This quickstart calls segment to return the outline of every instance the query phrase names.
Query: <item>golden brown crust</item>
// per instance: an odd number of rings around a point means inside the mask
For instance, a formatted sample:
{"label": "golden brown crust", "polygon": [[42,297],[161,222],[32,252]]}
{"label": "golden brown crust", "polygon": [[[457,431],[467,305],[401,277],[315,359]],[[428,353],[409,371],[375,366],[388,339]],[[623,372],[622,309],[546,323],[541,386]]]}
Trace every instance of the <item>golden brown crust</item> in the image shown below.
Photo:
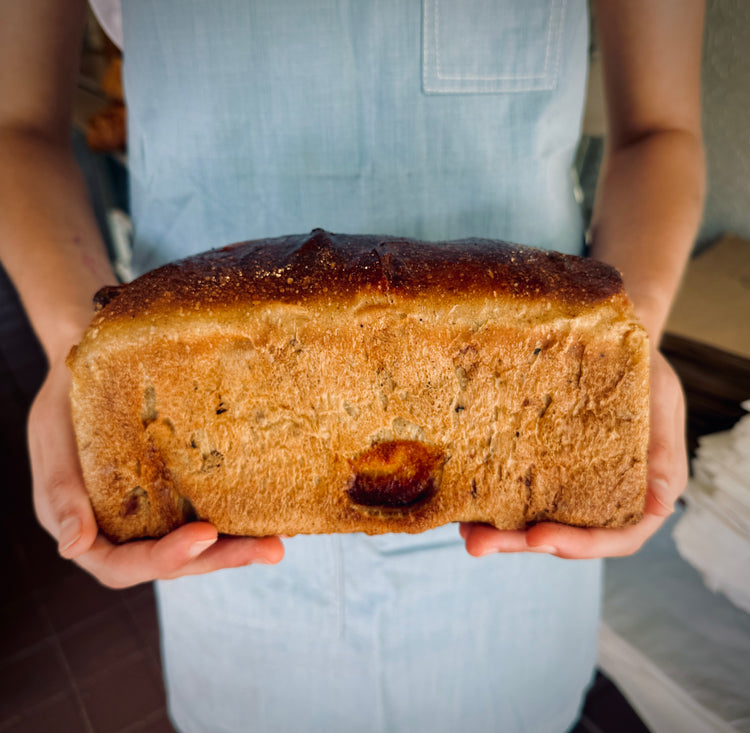
{"label": "golden brown crust", "polygon": [[72,405],[84,476],[101,529],[115,540],[161,535],[193,517],[209,519],[223,532],[235,534],[286,534],[321,532],[417,532],[453,521],[486,521],[502,528],[518,528],[543,519],[585,526],[621,526],[638,520],[644,505],[648,430],[648,348],[645,332],[635,321],[617,272],[601,263],[499,242],[475,241],[435,244],[313,231],[312,235],[244,243],[169,265],[99,296],[102,308],[68,362],[73,374]]}
{"label": "golden brown crust", "polygon": [[142,313],[144,309],[221,307],[250,302],[308,303],[310,299],[347,300],[368,292],[417,297],[425,294],[450,296],[496,297],[499,293],[526,300],[547,300],[577,308],[606,300],[623,289],[617,271],[604,263],[499,241],[479,239],[431,243],[366,235],[341,235],[315,229],[308,235],[298,235],[240,243],[188,258],[147,273],[126,287],[106,288],[97,295],[99,306],[107,306],[105,318],[131,317]]}

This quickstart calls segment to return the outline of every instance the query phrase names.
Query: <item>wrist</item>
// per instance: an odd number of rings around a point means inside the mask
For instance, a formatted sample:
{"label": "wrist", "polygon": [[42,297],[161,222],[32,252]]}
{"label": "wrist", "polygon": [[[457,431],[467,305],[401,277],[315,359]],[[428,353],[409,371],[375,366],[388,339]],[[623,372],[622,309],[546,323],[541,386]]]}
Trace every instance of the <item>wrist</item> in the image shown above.
{"label": "wrist", "polygon": [[49,367],[52,368],[58,365],[63,365],[72,347],[80,342],[84,332],[89,325],[93,316],[93,309],[72,309],[62,314],[55,320],[54,328],[43,334],[39,334],[40,341],[47,357]]}
{"label": "wrist", "polygon": [[653,348],[658,348],[666,322],[670,306],[670,300],[653,292],[628,292],[636,316],[647,332]]}

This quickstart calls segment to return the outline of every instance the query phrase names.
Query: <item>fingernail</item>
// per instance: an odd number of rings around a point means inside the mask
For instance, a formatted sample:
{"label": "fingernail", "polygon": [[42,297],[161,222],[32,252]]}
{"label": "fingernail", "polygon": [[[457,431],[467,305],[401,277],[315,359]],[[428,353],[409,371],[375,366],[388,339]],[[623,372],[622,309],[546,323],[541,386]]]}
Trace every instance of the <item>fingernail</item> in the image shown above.
{"label": "fingernail", "polygon": [[528,550],[532,552],[553,554],[557,552],[557,548],[549,545],[542,545],[538,546],[530,546]]}
{"label": "fingernail", "polygon": [[261,557],[253,559],[251,564],[256,564],[271,565],[276,564],[275,562],[267,558],[263,557]]}
{"label": "fingernail", "polygon": [[492,554],[496,554],[498,553],[498,549],[494,548],[488,548],[490,549],[485,549],[480,552],[478,556],[479,557],[484,557]]}
{"label": "fingernail", "polygon": [[674,503],[670,503],[662,498],[669,496],[670,491],[670,487],[667,481],[661,478],[655,478],[650,481],[651,494],[653,498],[663,511],[658,513],[664,516],[670,516],[675,510]]}
{"label": "fingernail", "polygon": [[64,552],[68,550],[71,546],[77,542],[81,535],[82,524],[80,519],[76,516],[68,516],[60,524],[58,541],[59,551]]}
{"label": "fingernail", "polygon": [[190,558],[194,558],[201,554],[215,543],[217,539],[208,539],[210,540],[199,541],[195,543],[189,548],[188,553]]}

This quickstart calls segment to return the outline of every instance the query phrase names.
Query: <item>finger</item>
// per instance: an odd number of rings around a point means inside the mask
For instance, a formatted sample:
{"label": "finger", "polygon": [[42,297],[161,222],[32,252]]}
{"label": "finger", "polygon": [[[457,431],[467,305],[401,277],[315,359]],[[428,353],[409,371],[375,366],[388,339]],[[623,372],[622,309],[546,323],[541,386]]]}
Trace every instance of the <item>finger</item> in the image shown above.
{"label": "finger", "polygon": [[499,530],[489,525],[481,524],[471,524],[467,523],[462,526],[462,535],[465,540],[467,552],[471,555],[477,557],[482,557],[489,554],[500,553],[527,552],[548,552],[549,548],[543,546],[531,547],[527,540],[527,531],[521,530]]}
{"label": "finger", "polygon": [[65,387],[60,388],[51,383],[45,392],[40,394],[29,419],[28,430],[29,451],[32,470],[34,505],[40,521],[45,528],[57,541],[60,553],[66,558],[74,558],[88,551],[96,538],[98,530],[83,481]]}
{"label": "finger", "polygon": [[587,559],[625,556],[635,553],[655,533],[664,520],[664,517],[646,513],[643,519],[636,525],[619,529],[580,528],[552,523],[541,523],[530,528],[527,532],[527,541],[530,547],[544,547],[552,554],[564,559]]}
{"label": "finger", "polygon": [[679,496],[683,492],[688,480],[688,460],[685,437],[685,400],[680,382],[666,360],[659,354],[654,354],[653,361],[650,414],[651,434],[649,445],[648,470],[648,484],[646,512],[652,514],[664,517],[673,512],[675,503]]}
{"label": "finger", "polygon": [[241,566],[256,562],[275,563],[283,557],[283,546],[278,538],[219,538],[214,526],[205,522],[195,522],[180,527],[159,540],[141,540],[116,546],[100,535],[90,551],[76,560],[80,565],[109,587],[122,588],[158,579],[168,579],[190,574],[201,574],[224,568]]}
{"label": "finger", "polygon": [[677,496],[668,482],[660,478],[649,479],[646,498],[645,513],[663,517],[670,516],[674,511],[675,501],[681,492],[677,491]]}
{"label": "finger", "polygon": [[43,487],[36,495],[46,495],[49,503],[48,510],[51,514],[51,518],[45,525],[58,543],[58,550],[61,556],[70,559],[78,557],[90,550],[97,536],[98,528],[81,480],[75,475],[58,474],[49,479],[42,481]]}
{"label": "finger", "polygon": [[196,522],[182,526],[160,539],[134,541],[118,545],[114,544],[101,535],[97,537],[90,550],[75,559],[78,564],[96,577],[102,583],[113,588],[120,588],[138,584],[160,578],[173,576],[199,554],[207,550],[218,539],[218,534],[213,525],[205,522]]}
{"label": "finger", "polygon": [[182,567],[173,577],[180,575],[191,575],[209,573],[220,569],[240,567],[252,564],[275,564],[281,561],[284,555],[284,546],[278,537],[251,538],[237,537],[221,537],[215,544]]}

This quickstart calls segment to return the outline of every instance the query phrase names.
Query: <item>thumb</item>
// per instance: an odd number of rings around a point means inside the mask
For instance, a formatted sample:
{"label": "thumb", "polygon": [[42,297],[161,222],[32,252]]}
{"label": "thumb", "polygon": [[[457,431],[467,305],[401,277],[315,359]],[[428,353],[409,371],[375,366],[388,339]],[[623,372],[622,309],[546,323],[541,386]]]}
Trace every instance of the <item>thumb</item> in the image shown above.
{"label": "thumb", "polygon": [[58,435],[58,441],[50,441],[40,451],[38,441],[31,437],[30,443],[35,509],[41,523],[57,542],[60,554],[70,560],[90,550],[98,533],[98,529],[83,480],[78,462],[77,453],[66,450],[68,442],[66,438]]}
{"label": "thumb", "polygon": [[650,434],[648,464],[648,486],[646,512],[664,518],[673,512],[675,503],[688,483],[688,459],[685,435],[685,402],[682,387],[676,373],[659,352],[652,356],[652,377],[650,403]]}
{"label": "thumb", "polygon": [[83,523],[80,517],[75,514],[68,514],[59,524],[57,535],[59,553],[64,557],[72,558],[80,554],[86,550],[85,543],[81,543],[83,531]]}
{"label": "thumb", "polygon": [[58,543],[59,553],[66,558],[75,558],[89,550],[98,534],[98,529],[82,477],[66,388],[61,388],[49,379],[37,396],[29,416],[28,429],[29,454],[32,472],[34,507],[40,522]]}
{"label": "thumb", "polygon": [[59,555],[69,559],[73,559],[87,552],[92,546],[98,534],[98,528],[89,503],[72,502],[68,499],[58,508],[59,512],[57,520],[57,531],[52,533],[57,539]]}

